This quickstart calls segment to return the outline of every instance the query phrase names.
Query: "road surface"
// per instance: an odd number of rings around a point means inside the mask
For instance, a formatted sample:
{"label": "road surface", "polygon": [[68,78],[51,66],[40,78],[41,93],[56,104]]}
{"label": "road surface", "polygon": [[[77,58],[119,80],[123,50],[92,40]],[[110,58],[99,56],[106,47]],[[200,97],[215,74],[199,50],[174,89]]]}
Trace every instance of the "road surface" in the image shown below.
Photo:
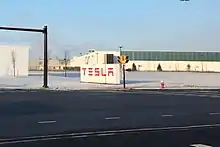
{"label": "road surface", "polygon": [[140,145],[157,146],[168,146],[185,145],[189,146],[196,143],[200,144],[215,145],[220,146],[219,135],[220,137],[220,93],[217,91],[164,91],[160,92],[156,91],[130,92],[111,91],[107,92],[89,91],[57,92],[45,91],[28,91],[24,92],[2,92],[0,95],[0,114],[1,118],[0,125],[0,146],[47,146],[50,144],[64,146],[68,141],[68,145],[87,146],[92,144],[106,146],[123,146],[124,143],[130,146]]}

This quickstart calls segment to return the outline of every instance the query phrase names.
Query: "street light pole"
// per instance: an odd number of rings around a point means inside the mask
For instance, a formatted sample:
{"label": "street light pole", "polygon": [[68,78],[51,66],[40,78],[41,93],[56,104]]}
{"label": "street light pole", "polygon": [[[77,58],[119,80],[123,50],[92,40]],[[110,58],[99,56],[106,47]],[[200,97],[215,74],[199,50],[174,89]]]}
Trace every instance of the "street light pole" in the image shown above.
{"label": "street light pole", "polygon": [[66,78],[67,76],[67,72],[66,74],[67,70],[67,51],[65,51],[64,54],[64,74]]}
{"label": "street light pole", "polygon": [[119,48],[120,56],[123,54],[121,54],[122,52],[122,48],[123,48],[120,44]]}
{"label": "street light pole", "polygon": [[44,26],[43,30],[44,40],[44,82],[43,86],[44,88],[48,88],[48,43],[47,45],[48,41],[48,31],[47,26]]}
{"label": "street light pole", "polygon": [[[126,76],[124,74],[126,73],[124,72],[124,65],[122,66],[122,64],[120,64],[120,72],[122,70],[122,76],[123,76],[123,78]],[[122,49],[123,47],[121,45],[119,46],[119,56],[121,56],[122,55]],[[125,88],[125,86],[124,87]],[[124,82],[123,82],[124,83]],[[124,85],[125,85],[125,84]]]}

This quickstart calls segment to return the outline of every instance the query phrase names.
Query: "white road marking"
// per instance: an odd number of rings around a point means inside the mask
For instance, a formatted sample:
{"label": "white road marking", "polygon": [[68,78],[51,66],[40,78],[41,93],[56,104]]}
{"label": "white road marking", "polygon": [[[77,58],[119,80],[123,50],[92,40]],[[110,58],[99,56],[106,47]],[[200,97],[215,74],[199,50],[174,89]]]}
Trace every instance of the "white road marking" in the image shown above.
{"label": "white road marking", "polygon": [[220,127],[220,123],[218,124],[208,124],[200,125],[182,126],[173,126],[167,127],[149,128],[130,129],[114,130],[104,131],[86,132],[79,133],[61,134],[51,135],[33,136],[23,137],[4,139],[0,139],[0,145],[5,144],[12,144],[29,142],[33,142],[49,140],[56,140],[66,138],[75,138],[95,136],[100,136],[100,134],[102,134],[101,136],[108,134],[115,135],[119,134],[132,133],[147,131],[180,131],[183,129],[192,129],[205,128],[216,127]]}
{"label": "white road marking", "polygon": [[40,121],[36,123],[43,124],[55,123],[57,122],[53,120],[51,121]]}
{"label": "white road marking", "polygon": [[9,144],[23,143],[34,142],[41,141],[56,140],[64,138],[62,137],[53,137],[49,138],[45,138],[37,139],[21,140],[7,141],[0,142],[0,145]]}
{"label": "white road marking", "polygon": [[[71,138],[86,138],[90,136],[87,135],[80,135],[76,136],[72,136]],[[60,137],[61,139],[63,138],[61,137]]]}
{"label": "white road marking", "polygon": [[172,117],[174,115],[167,114],[165,114],[160,116],[164,117]]}
{"label": "white road marking", "polygon": [[211,96],[208,97],[216,98],[220,98],[220,95],[213,95]]}
{"label": "white road marking", "polygon": [[212,147],[212,146],[201,144],[193,144],[189,146],[193,147]]}
{"label": "white road marking", "polygon": [[120,117],[107,117],[104,119],[109,120],[120,119]]}
{"label": "white road marking", "polygon": [[187,128],[183,128],[185,129],[181,129],[181,131],[188,131],[190,129]]}
{"label": "white road marking", "polygon": [[209,115],[220,115],[220,113],[209,113]]}
{"label": "white road marking", "polygon": [[112,136],[116,134],[114,133],[105,133],[101,134],[97,134],[97,136]]}

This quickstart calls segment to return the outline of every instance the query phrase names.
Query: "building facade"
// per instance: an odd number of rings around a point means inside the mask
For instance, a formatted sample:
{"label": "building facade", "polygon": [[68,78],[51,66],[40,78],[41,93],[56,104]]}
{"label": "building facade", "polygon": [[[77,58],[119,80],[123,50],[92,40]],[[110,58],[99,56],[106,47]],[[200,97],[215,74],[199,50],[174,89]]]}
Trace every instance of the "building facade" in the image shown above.
{"label": "building facade", "polygon": [[89,52],[85,54],[78,57],[73,57],[70,61],[70,66],[73,67],[79,67],[83,64],[88,64],[92,65],[101,64],[106,64],[107,60],[106,55],[108,54],[112,54],[113,56],[113,63],[117,63],[117,56],[121,55],[120,54],[119,52],[115,51],[98,51],[94,50],[90,51],[89,49]]}
{"label": "building facade", "polygon": [[[114,64],[117,64],[117,56],[124,55],[130,56],[129,57],[129,61],[125,66],[126,69],[132,69],[134,63],[135,65],[137,70],[142,71],[157,71],[159,66],[161,67],[162,71],[192,71],[215,72],[220,72],[220,52],[185,52],[163,51],[134,51],[122,50],[121,52],[117,51],[99,51],[92,49],[94,50],[90,50],[86,53],[77,57],[72,57],[74,58],[70,59],[69,66],[72,67],[80,67],[81,65],[88,64],[92,65],[101,64],[106,64],[107,62],[106,55],[109,54],[113,54],[114,56]],[[53,69],[59,69],[60,65],[60,64],[57,63],[55,67],[55,65],[50,67],[51,63],[48,68]]]}
{"label": "building facade", "polygon": [[136,64],[138,70],[147,71],[156,71],[159,63],[163,70],[164,71],[207,71],[213,72],[211,71],[219,72],[220,70],[220,52],[182,52],[162,51],[122,51],[121,54],[129,56],[129,63],[125,66],[128,68],[132,68],[132,64],[135,63],[135,66]]}
{"label": "building facade", "polygon": [[[64,70],[65,66],[69,67],[70,65],[70,61],[68,60],[65,61],[64,59],[53,58],[49,58],[48,63],[48,70],[51,71],[59,71]],[[39,70],[43,70],[44,68],[44,60],[42,59],[33,59],[29,61],[29,69],[30,71]]]}
{"label": "building facade", "polygon": [[220,52],[180,52],[162,51],[122,51],[122,54],[128,55],[130,59],[130,60],[139,61],[207,61],[216,62],[220,62]]}

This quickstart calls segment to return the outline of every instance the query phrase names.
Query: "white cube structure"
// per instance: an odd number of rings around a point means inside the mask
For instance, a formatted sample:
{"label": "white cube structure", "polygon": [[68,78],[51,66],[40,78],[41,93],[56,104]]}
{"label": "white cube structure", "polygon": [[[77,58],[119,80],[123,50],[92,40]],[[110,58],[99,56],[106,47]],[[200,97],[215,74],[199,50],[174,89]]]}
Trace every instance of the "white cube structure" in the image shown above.
{"label": "white cube structure", "polygon": [[0,45],[0,76],[28,76],[29,56],[29,46],[13,45]]}

